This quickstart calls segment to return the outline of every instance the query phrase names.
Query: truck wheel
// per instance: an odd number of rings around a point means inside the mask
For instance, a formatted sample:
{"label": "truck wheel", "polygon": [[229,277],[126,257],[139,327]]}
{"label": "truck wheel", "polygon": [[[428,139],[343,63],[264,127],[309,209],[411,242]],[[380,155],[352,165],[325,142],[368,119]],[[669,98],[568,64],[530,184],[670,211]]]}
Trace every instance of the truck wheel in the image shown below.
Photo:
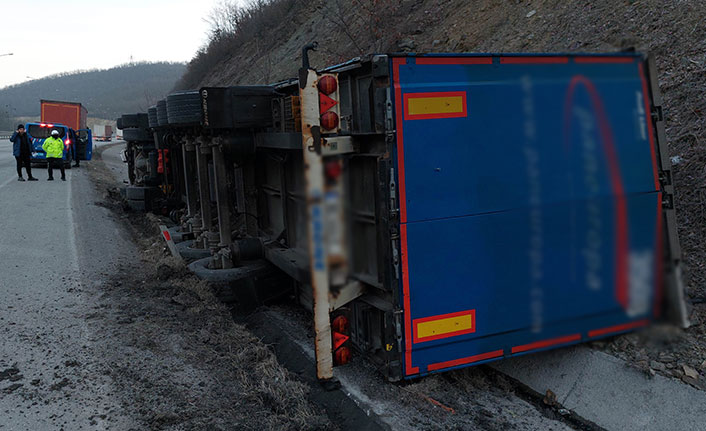
{"label": "truck wheel", "polygon": [[237,268],[223,269],[212,269],[207,266],[212,260],[211,256],[194,261],[188,265],[189,269],[200,279],[215,283],[224,283],[233,282],[271,271],[270,265],[264,260],[259,260],[247,262],[242,266]]}
{"label": "truck wheel", "polygon": [[149,124],[148,113],[138,113],[136,114],[126,114],[122,115],[122,125],[124,129],[129,128],[148,128]]}
{"label": "truck wheel", "polygon": [[168,123],[172,125],[200,124],[201,119],[201,115],[200,96],[198,91],[183,91],[168,95],[166,100]]}
{"label": "truck wheel", "polygon": [[132,200],[151,200],[154,196],[159,194],[159,189],[156,187],[147,187],[129,186],[125,188],[126,198]]}
{"label": "truck wheel", "polygon": [[153,140],[153,135],[143,128],[127,128],[123,130],[123,139],[127,141],[140,142],[148,142]]}
{"label": "truck wheel", "polygon": [[156,105],[153,106],[148,108],[148,120],[149,126],[150,128],[154,128],[159,126],[157,114],[157,109]]}
{"label": "truck wheel", "polygon": [[136,211],[145,212],[149,210],[149,206],[147,204],[144,200],[127,200],[128,205],[131,210]]}
{"label": "truck wheel", "polygon": [[187,240],[176,244],[177,250],[181,256],[185,259],[190,260],[201,259],[212,256],[210,250],[206,249],[191,248],[195,240]]}
{"label": "truck wheel", "polygon": [[164,126],[168,125],[167,105],[165,99],[161,99],[163,100],[158,101],[156,107],[158,126]]}

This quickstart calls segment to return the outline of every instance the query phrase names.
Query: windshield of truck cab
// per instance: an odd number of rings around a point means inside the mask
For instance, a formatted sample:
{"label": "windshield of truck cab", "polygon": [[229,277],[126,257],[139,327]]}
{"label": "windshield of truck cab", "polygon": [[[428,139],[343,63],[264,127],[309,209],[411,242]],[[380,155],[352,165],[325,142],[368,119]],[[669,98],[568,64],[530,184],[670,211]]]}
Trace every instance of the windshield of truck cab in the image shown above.
{"label": "windshield of truck cab", "polygon": [[42,126],[38,124],[29,124],[27,130],[28,134],[33,138],[40,139],[45,139],[52,135],[51,134],[52,130],[57,130],[59,133],[59,138],[64,139],[67,130],[63,127],[52,127]]}

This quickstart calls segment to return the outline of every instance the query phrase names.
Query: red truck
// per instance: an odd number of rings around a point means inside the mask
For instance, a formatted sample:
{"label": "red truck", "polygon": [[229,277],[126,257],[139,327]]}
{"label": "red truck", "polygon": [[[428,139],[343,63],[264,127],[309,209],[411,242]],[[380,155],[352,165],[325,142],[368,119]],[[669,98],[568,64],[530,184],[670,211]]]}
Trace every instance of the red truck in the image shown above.
{"label": "red truck", "polygon": [[59,123],[65,125],[74,130],[86,129],[87,110],[80,102],[70,102],[46,100],[41,100],[41,123]]}

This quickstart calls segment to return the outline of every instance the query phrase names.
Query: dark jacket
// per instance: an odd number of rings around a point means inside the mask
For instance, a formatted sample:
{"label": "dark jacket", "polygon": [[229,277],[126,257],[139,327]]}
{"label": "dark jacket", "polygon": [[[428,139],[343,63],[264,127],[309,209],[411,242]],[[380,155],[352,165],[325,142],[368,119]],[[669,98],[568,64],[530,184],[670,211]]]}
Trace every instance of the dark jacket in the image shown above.
{"label": "dark jacket", "polygon": [[16,130],[11,137],[10,140],[13,144],[13,156],[20,157],[22,153],[22,148],[23,144],[26,145],[25,150],[27,155],[31,154],[31,142],[26,132],[21,136]]}

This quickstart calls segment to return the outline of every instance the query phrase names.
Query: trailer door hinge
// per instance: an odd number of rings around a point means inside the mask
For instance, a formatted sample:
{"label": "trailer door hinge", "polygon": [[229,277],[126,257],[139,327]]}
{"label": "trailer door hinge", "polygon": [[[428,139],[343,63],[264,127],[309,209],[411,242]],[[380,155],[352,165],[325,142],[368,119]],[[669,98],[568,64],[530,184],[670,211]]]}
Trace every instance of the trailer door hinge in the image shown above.
{"label": "trailer door hinge", "polygon": [[386,95],[386,130],[389,132],[394,129],[393,116],[393,106],[391,96],[390,88],[387,88]]}
{"label": "trailer door hinge", "polygon": [[651,115],[653,120],[653,122],[657,122],[662,121],[664,120],[662,108],[661,106],[653,106],[651,111]]}
{"label": "trailer door hinge", "polygon": [[390,168],[389,189],[389,205],[390,219],[393,220],[397,219],[399,212],[397,201],[397,190],[395,178],[395,173],[394,168]]}

